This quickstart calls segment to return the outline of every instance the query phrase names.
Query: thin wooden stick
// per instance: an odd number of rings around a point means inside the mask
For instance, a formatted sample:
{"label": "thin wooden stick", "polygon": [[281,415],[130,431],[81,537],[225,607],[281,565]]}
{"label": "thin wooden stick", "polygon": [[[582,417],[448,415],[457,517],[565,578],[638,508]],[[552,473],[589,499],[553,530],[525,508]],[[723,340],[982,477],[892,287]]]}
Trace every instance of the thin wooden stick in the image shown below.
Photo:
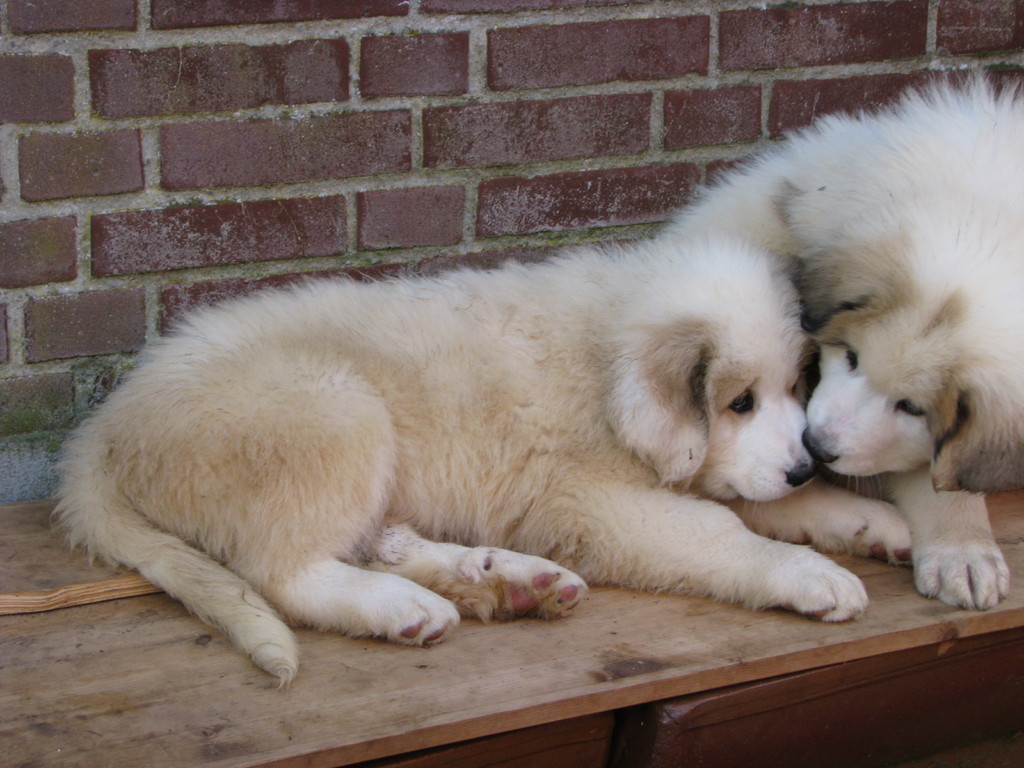
{"label": "thin wooden stick", "polygon": [[0,593],[0,615],[39,612],[135,596],[157,593],[161,590],[139,575],[134,573],[99,581],[66,585],[50,590],[39,590],[8,593]]}

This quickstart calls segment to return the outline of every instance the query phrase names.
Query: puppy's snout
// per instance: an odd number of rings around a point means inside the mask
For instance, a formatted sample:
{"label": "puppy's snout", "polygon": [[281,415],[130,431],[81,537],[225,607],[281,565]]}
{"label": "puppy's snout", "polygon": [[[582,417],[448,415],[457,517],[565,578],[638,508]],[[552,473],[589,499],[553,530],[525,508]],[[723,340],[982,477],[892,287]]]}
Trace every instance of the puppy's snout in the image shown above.
{"label": "puppy's snout", "polygon": [[823,464],[829,464],[837,460],[838,456],[825,450],[812,435],[809,429],[805,429],[802,436],[802,441],[807,450],[815,460]]}
{"label": "puppy's snout", "polygon": [[798,465],[786,472],[786,480],[789,485],[795,488],[801,486],[815,476],[817,471],[814,462],[808,461]]}

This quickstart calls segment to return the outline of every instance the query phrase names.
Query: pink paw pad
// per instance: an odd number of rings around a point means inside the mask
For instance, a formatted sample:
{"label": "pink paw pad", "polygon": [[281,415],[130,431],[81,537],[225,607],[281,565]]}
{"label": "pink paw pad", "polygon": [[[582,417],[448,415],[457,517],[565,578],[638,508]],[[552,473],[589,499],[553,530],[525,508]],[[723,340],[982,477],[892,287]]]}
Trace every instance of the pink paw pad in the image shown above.
{"label": "pink paw pad", "polygon": [[401,637],[408,639],[411,639],[416,637],[422,629],[423,625],[424,624],[420,623],[419,624],[411,625],[404,628],[400,633]]}
{"label": "pink paw pad", "polygon": [[534,588],[542,590],[547,589],[552,585],[557,578],[557,574],[553,573],[543,573],[534,577],[533,582],[532,581]]}
{"label": "pink paw pad", "polygon": [[571,609],[579,600],[577,586],[570,585],[561,589],[558,594],[557,604],[564,605]]}
{"label": "pink paw pad", "polygon": [[520,586],[514,584],[510,586],[510,592],[513,609],[517,615],[524,615],[528,613],[539,605],[538,601],[531,596],[527,590]]}

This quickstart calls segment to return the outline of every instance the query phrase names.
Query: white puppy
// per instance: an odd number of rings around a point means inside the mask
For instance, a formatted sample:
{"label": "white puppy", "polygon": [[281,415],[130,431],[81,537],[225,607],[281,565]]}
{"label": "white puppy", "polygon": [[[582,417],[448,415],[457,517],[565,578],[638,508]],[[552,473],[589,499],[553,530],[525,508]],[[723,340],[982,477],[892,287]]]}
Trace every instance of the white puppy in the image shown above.
{"label": "white puppy", "polygon": [[821,343],[821,382],[809,403],[807,445],[834,471],[861,477],[885,472],[884,486],[911,525],[916,586],[924,594],[964,608],[991,608],[1008,592],[1009,572],[990,530],[983,494],[1024,486],[1024,127],[1024,101],[1011,90],[1000,95],[978,78],[959,88],[941,85],[907,95],[897,106],[874,114],[827,117],[722,181],[676,220],[664,237],[670,243],[715,231],[741,234],[775,253],[793,272],[805,306],[804,325]]}
{"label": "white puppy", "polygon": [[79,429],[67,445],[58,515],[71,541],[106,559],[135,568],[208,622],[223,628],[259,665],[287,683],[298,667],[293,637],[275,611],[299,624],[418,645],[439,641],[464,616],[562,615],[584,597],[586,580],[646,589],[698,592],[753,607],[782,606],[829,621],[849,620],[865,610],[867,596],[858,578],[812,550],[754,535],[726,506],[703,497],[775,500],[811,478],[813,465],[801,439],[806,417],[795,393],[808,350],[795,291],[774,259],[737,241],[716,239],[680,247],[660,242],[578,251],[543,264],[372,284],[328,280],[259,294],[198,312],[148,349],[126,382]]}

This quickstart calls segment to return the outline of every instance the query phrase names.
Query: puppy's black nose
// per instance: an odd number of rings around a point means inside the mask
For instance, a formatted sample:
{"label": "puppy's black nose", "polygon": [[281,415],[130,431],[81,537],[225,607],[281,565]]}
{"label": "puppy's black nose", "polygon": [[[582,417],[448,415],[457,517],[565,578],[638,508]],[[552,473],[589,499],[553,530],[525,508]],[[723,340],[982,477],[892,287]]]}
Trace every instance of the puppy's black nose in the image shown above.
{"label": "puppy's black nose", "polygon": [[807,462],[798,465],[786,472],[786,480],[788,484],[794,487],[799,487],[814,477],[817,471],[814,462]]}
{"label": "puppy's black nose", "polygon": [[802,441],[807,450],[815,460],[823,464],[829,464],[837,460],[838,456],[823,449],[812,436],[809,430],[805,429],[802,436]]}

